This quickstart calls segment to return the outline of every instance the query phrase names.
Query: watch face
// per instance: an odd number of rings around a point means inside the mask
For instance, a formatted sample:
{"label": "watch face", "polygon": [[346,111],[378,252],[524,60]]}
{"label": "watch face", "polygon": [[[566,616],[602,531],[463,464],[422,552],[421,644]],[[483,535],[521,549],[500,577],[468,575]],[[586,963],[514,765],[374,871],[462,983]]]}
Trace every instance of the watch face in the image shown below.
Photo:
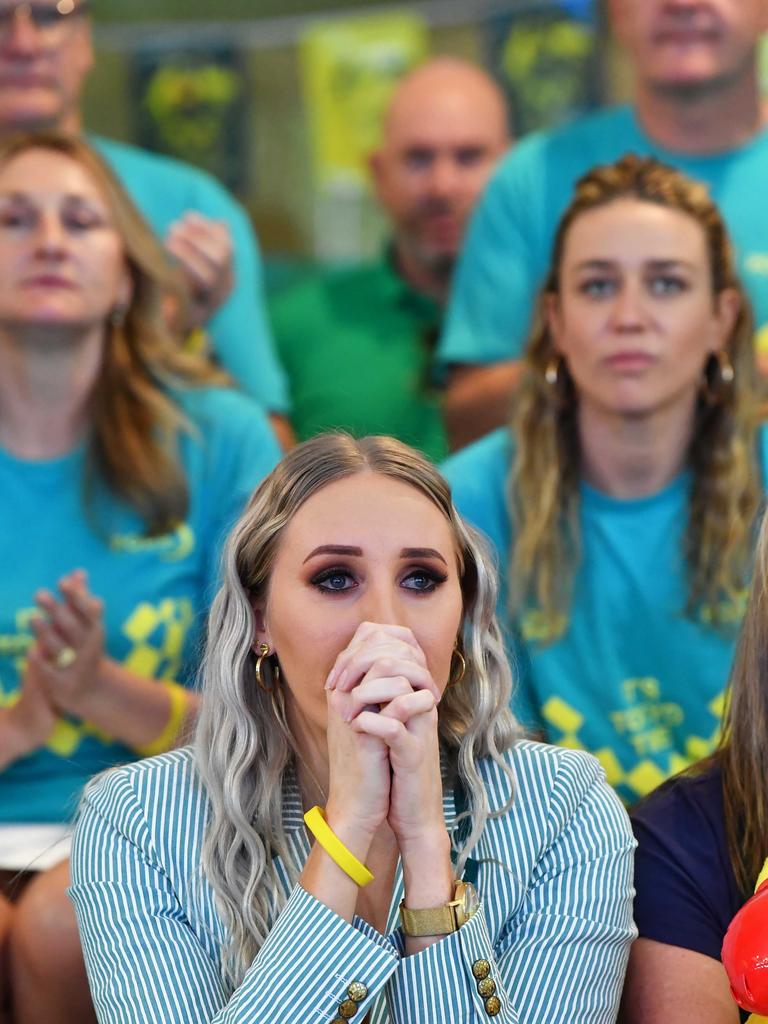
{"label": "watch face", "polygon": [[456,886],[455,899],[460,901],[457,910],[457,915],[459,926],[465,923],[469,920],[479,907],[479,898],[475,887],[470,883],[459,881]]}

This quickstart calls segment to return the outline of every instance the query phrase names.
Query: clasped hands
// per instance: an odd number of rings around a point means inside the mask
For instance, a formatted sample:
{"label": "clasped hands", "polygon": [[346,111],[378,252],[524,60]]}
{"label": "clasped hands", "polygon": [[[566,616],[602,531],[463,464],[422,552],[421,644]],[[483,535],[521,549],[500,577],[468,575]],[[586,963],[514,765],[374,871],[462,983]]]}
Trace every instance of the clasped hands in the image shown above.
{"label": "clasped hands", "polygon": [[437,707],[442,692],[431,675],[424,652],[409,628],[363,621],[350,642],[338,656],[326,682],[328,711],[329,795],[327,808],[329,821],[342,822],[370,840],[385,820],[397,838],[402,857],[437,848],[447,840],[443,814]]}
{"label": "clasped hands", "polygon": [[4,711],[15,739],[14,747],[19,757],[32,752],[46,743],[60,714],[66,713],[85,718],[87,696],[98,684],[99,670],[104,654],[103,602],[89,592],[85,570],[77,569],[58,580],[59,597],[45,589],[36,592],[35,599],[39,612],[30,621],[35,640],[29,649],[18,701]]}

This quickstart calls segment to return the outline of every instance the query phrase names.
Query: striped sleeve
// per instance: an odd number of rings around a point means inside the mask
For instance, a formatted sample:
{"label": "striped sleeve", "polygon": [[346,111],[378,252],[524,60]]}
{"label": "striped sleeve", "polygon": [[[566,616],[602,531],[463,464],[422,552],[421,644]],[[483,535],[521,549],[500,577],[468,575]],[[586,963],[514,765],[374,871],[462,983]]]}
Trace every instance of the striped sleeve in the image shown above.
{"label": "striped sleeve", "polygon": [[[632,917],[632,859],[634,844],[625,811],[606,782],[596,761],[581,753],[559,751],[560,766],[548,795],[540,789],[542,803],[523,800],[532,833],[542,829],[542,846],[521,907],[493,943],[486,925],[487,901],[504,900],[500,891],[486,893],[485,904],[462,929],[415,955],[402,960],[386,989],[393,1024],[479,1024],[490,1019],[486,999],[480,995],[473,967],[486,960],[493,986],[484,988],[500,1001],[495,1019],[506,1024],[613,1024],[616,1018],[629,949],[635,933]],[[510,867],[515,863],[515,846],[519,847],[525,823],[518,820],[519,834],[508,833],[508,849],[497,849],[497,857]]]}
{"label": "striped sleeve", "polygon": [[190,924],[183,905],[157,855],[145,815],[128,771],[115,771],[88,788],[73,843],[71,895],[77,914],[91,990],[100,1024],[252,1024],[279,1021],[283,1024],[332,1021],[352,981],[362,982],[369,992],[359,1009],[365,1011],[396,968],[399,958],[391,942],[350,925],[297,885],[239,988],[229,998],[222,987],[217,964]]}
{"label": "striped sleeve", "polygon": [[578,751],[558,751],[559,766],[550,797],[546,833],[549,840],[533,871],[524,904],[497,950],[499,973],[512,1006],[516,1008],[521,1024],[612,1024],[616,1019],[630,947],[636,935],[632,914],[634,841],[626,813],[614,791],[607,785],[602,768],[594,758]]}

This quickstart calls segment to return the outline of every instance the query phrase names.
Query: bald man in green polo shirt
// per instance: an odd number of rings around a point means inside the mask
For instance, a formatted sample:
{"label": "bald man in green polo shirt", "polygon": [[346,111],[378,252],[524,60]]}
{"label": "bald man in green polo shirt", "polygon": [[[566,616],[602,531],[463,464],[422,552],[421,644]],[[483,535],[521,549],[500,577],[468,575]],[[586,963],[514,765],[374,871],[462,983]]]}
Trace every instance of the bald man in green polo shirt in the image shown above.
{"label": "bald man in green polo shirt", "polygon": [[350,268],[324,271],[280,293],[272,302],[271,313],[279,356],[290,380],[293,427],[300,441],[326,429],[345,428],[357,435],[380,433],[396,435],[438,461],[448,453],[439,392],[432,374],[433,353],[453,270],[469,215],[495,164],[509,144],[505,103],[500,90],[485,72],[468,62],[444,57],[429,61],[406,76],[395,91],[385,116],[381,146],[369,159],[377,198],[391,222],[391,242],[378,261]]}

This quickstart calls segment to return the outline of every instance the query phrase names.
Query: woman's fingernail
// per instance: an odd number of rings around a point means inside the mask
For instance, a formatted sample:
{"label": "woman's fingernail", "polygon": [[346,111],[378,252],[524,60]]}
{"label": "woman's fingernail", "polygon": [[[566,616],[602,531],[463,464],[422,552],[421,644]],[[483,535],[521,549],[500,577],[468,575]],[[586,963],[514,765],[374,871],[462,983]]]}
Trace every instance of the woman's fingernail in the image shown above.
{"label": "woman's fingernail", "polygon": [[336,681],[336,686],[339,688],[343,688],[343,684],[344,684],[347,678],[348,673],[346,669],[341,673]]}

